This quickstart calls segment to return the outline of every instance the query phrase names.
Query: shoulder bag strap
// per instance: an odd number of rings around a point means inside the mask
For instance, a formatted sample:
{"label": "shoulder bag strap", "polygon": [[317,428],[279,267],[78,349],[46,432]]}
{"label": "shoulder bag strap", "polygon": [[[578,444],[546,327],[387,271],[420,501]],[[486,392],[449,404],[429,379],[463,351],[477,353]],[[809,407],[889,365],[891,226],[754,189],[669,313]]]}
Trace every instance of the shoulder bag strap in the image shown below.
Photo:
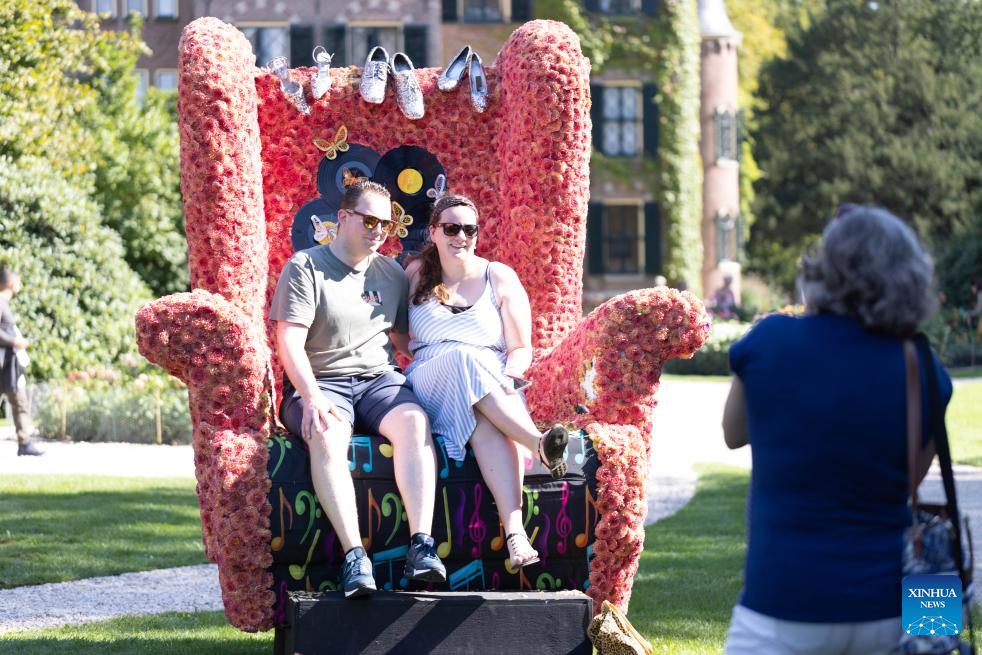
{"label": "shoulder bag strap", "polygon": [[907,437],[907,455],[909,486],[909,492],[913,524],[918,524],[918,489],[919,455],[923,447],[922,426],[922,410],[920,384],[916,347],[911,339],[903,339],[903,346],[906,374],[906,415]]}
{"label": "shoulder bag strap", "polygon": [[[963,590],[968,588],[971,579],[965,572],[965,554],[962,549],[962,526],[957,501],[949,443],[944,416],[945,408],[942,404],[937,374],[928,338],[922,332],[914,336],[925,365],[932,435],[938,456],[947,503],[947,509],[952,522],[955,542],[953,548],[957,572],[963,583]],[[971,607],[968,613],[969,639],[974,651],[975,636]]]}

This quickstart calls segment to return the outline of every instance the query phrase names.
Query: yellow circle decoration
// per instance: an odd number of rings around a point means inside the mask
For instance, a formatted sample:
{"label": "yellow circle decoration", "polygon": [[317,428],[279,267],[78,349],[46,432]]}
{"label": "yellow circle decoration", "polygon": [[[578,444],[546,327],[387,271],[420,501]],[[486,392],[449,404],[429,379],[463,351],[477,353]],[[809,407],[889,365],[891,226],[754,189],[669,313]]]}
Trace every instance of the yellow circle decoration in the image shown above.
{"label": "yellow circle decoration", "polygon": [[397,183],[400,190],[408,194],[416,194],[423,188],[423,176],[418,170],[411,168],[406,168],[401,171],[397,178]]}

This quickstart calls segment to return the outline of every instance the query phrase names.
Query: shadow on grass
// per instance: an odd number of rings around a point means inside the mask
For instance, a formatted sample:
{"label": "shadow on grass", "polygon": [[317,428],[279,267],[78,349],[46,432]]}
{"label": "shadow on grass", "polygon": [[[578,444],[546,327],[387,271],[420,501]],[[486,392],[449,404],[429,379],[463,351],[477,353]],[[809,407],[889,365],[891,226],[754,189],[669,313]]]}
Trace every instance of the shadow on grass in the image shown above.
{"label": "shadow on grass", "polygon": [[172,655],[176,653],[203,653],[218,655],[268,655],[272,652],[273,632],[254,634],[245,633],[228,625],[223,613],[218,612],[202,613],[175,613],[138,617],[129,617],[53,630],[8,633],[0,636],[0,652],[15,652],[19,655],[103,655],[107,654],[146,655]]}
{"label": "shadow on grass", "polygon": [[0,576],[0,588],[6,588],[185,565],[204,563],[198,506],[192,480],[153,480],[50,476],[32,479],[25,476],[9,476],[0,483]]}
{"label": "shadow on grass", "polygon": [[745,505],[750,473],[739,469],[716,466],[699,466],[700,478],[695,498],[678,513],[647,528],[644,551],[634,583],[629,616],[636,628],[652,642],[656,652],[683,653],[720,653],[722,649],[731,611],[741,589],[745,554]]}

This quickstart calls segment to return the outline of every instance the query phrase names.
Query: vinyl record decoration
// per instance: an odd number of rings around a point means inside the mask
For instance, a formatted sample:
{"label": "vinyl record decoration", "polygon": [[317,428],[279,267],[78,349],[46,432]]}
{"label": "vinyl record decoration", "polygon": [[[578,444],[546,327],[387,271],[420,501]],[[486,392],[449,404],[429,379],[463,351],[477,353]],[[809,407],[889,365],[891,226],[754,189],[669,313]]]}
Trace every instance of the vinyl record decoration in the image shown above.
{"label": "vinyl record decoration", "polygon": [[330,242],[336,234],[337,216],[337,210],[332,208],[322,198],[318,198],[305,203],[296,213],[291,230],[291,240],[294,252],[310,248]]}
{"label": "vinyl record decoration", "polygon": [[345,189],[345,171],[351,176],[373,178],[381,156],[375,151],[368,147],[356,144],[348,144],[348,150],[337,155],[333,160],[325,156],[319,164],[317,174],[317,188],[320,195],[328,205],[336,209],[338,208]]}
{"label": "vinyl record decoration", "polygon": [[330,242],[336,234],[337,214],[344,191],[356,179],[367,178],[382,184],[390,191],[393,203],[393,219],[401,223],[398,233],[403,245],[402,255],[416,254],[428,240],[427,226],[430,211],[435,200],[446,192],[446,177],[444,169],[435,156],[424,148],[416,146],[401,146],[388,151],[384,156],[369,147],[347,142],[348,130],[343,124],[334,133],[332,139],[314,138],[314,145],[324,153],[317,170],[317,187],[320,197],[304,204],[295,215],[291,231],[291,241],[295,252]]}
{"label": "vinyl record decoration", "polygon": [[408,229],[408,234],[402,238],[404,251],[409,253],[418,252],[427,241],[427,232],[428,220],[434,194],[428,192],[436,187],[441,175],[445,181],[445,170],[436,157],[424,148],[417,146],[400,146],[385,153],[377,163],[373,179],[389,189],[393,201],[399,204],[407,214],[413,217],[413,223]]}

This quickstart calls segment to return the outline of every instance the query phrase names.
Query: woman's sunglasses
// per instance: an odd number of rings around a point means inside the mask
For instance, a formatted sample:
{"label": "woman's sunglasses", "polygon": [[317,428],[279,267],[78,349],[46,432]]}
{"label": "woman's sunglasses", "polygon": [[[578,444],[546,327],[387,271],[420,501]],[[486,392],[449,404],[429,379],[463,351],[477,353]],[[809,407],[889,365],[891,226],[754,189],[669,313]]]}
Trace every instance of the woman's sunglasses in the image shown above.
{"label": "woman's sunglasses", "polygon": [[353,210],[344,210],[362,217],[362,223],[366,230],[371,230],[381,223],[382,232],[388,235],[395,233],[398,228],[398,224],[396,221],[381,219],[373,215],[367,214]]}
{"label": "woman's sunglasses", "polygon": [[462,225],[457,223],[449,223],[443,222],[438,224],[442,229],[445,236],[457,236],[462,231],[469,238],[476,236],[479,231],[479,226],[475,224]]}

